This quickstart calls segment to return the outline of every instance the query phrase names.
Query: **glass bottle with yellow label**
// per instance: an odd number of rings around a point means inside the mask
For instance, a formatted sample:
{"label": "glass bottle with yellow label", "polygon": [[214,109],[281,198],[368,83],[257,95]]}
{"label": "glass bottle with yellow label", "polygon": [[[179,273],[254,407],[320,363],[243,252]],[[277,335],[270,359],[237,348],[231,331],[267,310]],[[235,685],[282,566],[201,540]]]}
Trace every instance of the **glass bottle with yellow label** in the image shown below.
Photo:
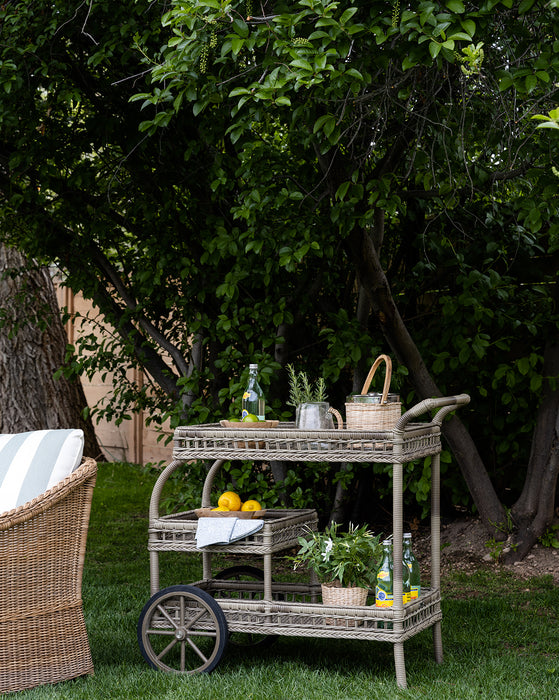
{"label": "glass bottle with yellow label", "polygon": [[[383,543],[383,559],[377,574],[375,592],[375,605],[378,607],[392,607],[394,602],[393,593],[393,571],[394,567],[393,563],[392,544],[390,540],[385,540]],[[411,589],[409,569],[406,563],[402,561],[402,576],[403,592],[402,596],[403,604],[410,602],[411,598]]]}
{"label": "glass bottle with yellow label", "polygon": [[378,571],[376,579],[375,596],[375,603],[376,607],[392,607],[393,603],[393,566],[391,546],[390,540],[383,540],[383,559]]}

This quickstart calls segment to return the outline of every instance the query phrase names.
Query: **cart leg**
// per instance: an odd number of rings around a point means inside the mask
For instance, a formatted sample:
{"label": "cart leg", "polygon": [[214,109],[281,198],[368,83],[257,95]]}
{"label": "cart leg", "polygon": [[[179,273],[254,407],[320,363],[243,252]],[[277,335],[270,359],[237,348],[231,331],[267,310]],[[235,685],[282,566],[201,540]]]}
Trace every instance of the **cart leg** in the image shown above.
{"label": "cart leg", "polygon": [[443,663],[443,652],[442,641],[441,624],[440,620],[433,625],[433,632],[434,654],[435,661],[439,664]]}
{"label": "cart leg", "polygon": [[153,595],[159,591],[159,587],[160,583],[159,578],[159,562],[158,551],[150,551],[150,587],[151,595]]}
{"label": "cart leg", "polygon": [[264,583],[264,599],[267,601],[272,601],[272,553],[266,553],[263,557]]}
{"label": "cart leg", "polygon": [[211,579],[211,553],[206,551],[202,551],[203,575],[203,580],[207,580]]}
{"label": "cart leg", "polygon": [[407,688],[407,684],[405,664],[404,655],[404,647],[403,643],[394,643],[394,656],[396,675],[396,679],[398,687],[405,689]]}

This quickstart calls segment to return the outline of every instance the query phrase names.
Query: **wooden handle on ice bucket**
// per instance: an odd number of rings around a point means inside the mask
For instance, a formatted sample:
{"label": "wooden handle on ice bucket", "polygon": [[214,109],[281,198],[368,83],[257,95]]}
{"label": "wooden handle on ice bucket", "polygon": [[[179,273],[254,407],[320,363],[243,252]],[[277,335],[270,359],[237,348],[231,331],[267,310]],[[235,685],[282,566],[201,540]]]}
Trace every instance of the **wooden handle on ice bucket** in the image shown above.
{"label": "wooden handle on ice bucket", "polygon": [[381,400],[381,404],[386,403],[391,381],[392,369],[392,363],[390,357],[386,355],[380,355],[374,362],[368,374],[363,386],[361,393],[363,395],[368,393],[371,382],[378,367],[383,360],[386,365],[385,380]]}

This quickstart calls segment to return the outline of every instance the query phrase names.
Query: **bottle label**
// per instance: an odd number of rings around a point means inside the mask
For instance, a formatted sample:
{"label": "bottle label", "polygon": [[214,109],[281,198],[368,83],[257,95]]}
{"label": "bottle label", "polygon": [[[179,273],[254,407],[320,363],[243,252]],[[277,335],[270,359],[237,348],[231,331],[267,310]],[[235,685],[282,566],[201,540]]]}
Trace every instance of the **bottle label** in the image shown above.
{"label": "bottle label", "polygon": [[393,607],[393,602],[392,585],[391,580],[390,571],[381,569],[377,575],[377,583],[375,591],[375,603],[376,607]]}
{"label": "bottle label", "polygon": [[243,400],[248,399],[250,396],[250,392],[245,391],[242,397]]}
{"label": "bottle label", "polygon": [[418,586],[412,586],[411,589],[411,599],[413,600],[419,598],[420,587]]}
{"label": "bottle label", "polygon": [[393,596],[389,594],[385,591],[377,586],[375,593],[375,603],[376,607],[393,607]]}

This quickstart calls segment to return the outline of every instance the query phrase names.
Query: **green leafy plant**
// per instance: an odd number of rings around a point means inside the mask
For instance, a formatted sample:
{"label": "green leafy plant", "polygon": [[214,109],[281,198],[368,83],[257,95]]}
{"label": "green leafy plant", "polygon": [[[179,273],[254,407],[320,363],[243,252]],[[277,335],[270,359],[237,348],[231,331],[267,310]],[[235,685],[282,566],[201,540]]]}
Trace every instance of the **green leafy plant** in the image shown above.
{"label": "green leafy plant", "polygon": [[544,532],[542,536],[539,539],[539,543],[544,547],[552,547],[559,550],[559,524],[554,524]]}
{"label": "green leafy plant", "polygon": [[494,538],[492,538],[483,544],[489,551],[491,558],[495,561],[499,561],[506,543],[502,541],[498,541]]}
{"label": "green leafy plant", "polygon": [[314,383],[310,381],[306,372],[302,371],[296,372],[293,365],[287,365],[290,392],[287,404],[294,407],[304,403],[323,402],[327,400],[326,388],[325,381],[323,377],[318,378]]}
{"label": "green leafy plant", "polygon": [[309,531],[309,537],[298,538],[301,548],[292,559],[295,563],[295,569],[305,565],[315,572],[321,584],[338,580],[345,587],[355,586],[368,587],[373,586],[382,550],[380,535],[375,535],[364,526],[357,527],[351,524],[346,532],[339,532],[339,523],[333,523],[322,532]]}
{"label": "green leafy plant", "polygon": [[492,538],[483,544],[489,551],[491,558],[495,561],[499,561],[505,549],[508,547],[514,551],[518,548],[518,544],[512,543],[508,541],[502,541]]}

